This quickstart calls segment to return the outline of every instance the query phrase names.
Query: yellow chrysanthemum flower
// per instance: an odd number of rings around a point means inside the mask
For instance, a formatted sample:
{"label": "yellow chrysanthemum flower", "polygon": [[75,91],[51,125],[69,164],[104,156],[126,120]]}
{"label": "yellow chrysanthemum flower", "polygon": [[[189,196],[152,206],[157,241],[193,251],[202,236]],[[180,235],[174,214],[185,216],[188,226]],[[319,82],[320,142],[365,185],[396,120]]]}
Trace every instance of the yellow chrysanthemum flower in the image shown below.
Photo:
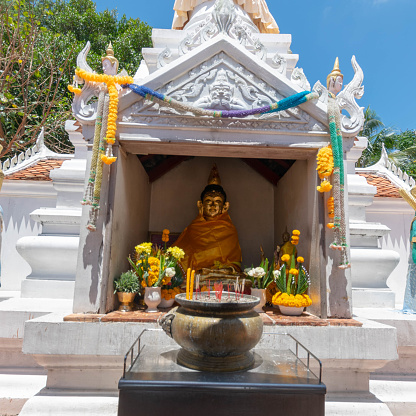
{"label": "yellow chrysanthemum flower", "polygon": [[304,263],[304,258],[300,256],[297,258],[297,262],[300,263]]}
{"label": "yellow chrysanthemum flower", "polygon": [[180,248],[176,246],[172,247],[171,247],[167,250],[167,254],[169,254],[177,260],[179,261],[180,260],[184,258],[185,254],[185,252]]}
{"label": "yellow chrysanthemum flower", "polygon": [[152,245],[152,243],[148,242],[147,243],[143,243],[135,247],[135,248],[137,255],[140,255],[144,253],[148,255],[151,253]]}
{"label": "yellow chrysanthemum flower", "polygon": [[282,261],[284,262],[288,262],[290,259],[290,255],[288,254],[284,254],[281,258]]}
{"label": "yellow chrysanthemum flower", "polygon": [[296,236],[299,236],[300,235],[300,231],[295,229],[295,230],[292,231],[292,234]]}

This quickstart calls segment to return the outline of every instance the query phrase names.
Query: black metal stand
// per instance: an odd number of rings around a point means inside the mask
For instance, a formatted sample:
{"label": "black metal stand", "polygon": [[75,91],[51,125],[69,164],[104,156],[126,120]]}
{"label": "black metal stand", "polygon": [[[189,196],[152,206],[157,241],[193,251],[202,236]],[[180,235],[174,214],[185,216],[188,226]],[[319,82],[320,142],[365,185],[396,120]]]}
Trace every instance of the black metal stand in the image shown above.
{"label": "black metal stand", "polygon": [[252,369],[243,372],[223,373],[212,373],[195,371],[181,366],[176,362],[179,349],[168,346],[140,345],[140,339],[137,346],[138,353],[134,360],[132,355],[130,367],[119,381],[119,403],[118,416],[164,416],[168,415],[189,416],[256,416],[267,414],[290,416],[294,415],[324,416],[326,386],[313,373],[309,367],[310,353],[305,354],[306,366],[299,356],[299,345],[296,341],[296,351],[284,350],[254,349],[255,362]]}

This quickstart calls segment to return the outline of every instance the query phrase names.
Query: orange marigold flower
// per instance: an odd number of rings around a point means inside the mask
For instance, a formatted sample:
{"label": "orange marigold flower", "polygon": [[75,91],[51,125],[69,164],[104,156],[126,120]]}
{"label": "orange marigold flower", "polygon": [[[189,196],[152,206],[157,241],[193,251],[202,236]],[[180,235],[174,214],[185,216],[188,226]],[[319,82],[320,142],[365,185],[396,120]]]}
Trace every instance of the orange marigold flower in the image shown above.
{"label": "orange marigold flower", "polygon": [[284,262],[288,262],[290,259],[290,255],[288,254],[284,254],[281,258],[282,261]]}
{"label": "orange marigold flower", "polygon": [[292,231],[292,234],[296,236],[299,236],[300,235],[300,231],[295,229],[295,230]]}
{"label": "orange marigold flower", "polygon": [[297,258],[297,262],[300,263],[304,263],[304,258],[300,256]]}

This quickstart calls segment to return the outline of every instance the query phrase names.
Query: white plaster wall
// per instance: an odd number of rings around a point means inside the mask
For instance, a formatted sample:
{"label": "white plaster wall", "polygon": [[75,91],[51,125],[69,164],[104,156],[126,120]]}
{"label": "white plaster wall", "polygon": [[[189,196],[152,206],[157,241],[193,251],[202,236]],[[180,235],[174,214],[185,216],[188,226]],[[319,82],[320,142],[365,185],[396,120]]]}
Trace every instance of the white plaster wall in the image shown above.
{"label": "white plaster wall", "polygon": [[[55,207],[56,201],[56,194],[53,189],[52,182],[36,183],[29,181],[6,181],[3,186],[0,196],[0,203],[4,212],[4,222],[2,234],[1,259],[1,276],[0,278],[1,286],[0,290],[15,291],[20,291],[21,287],[21,283],[31,272],[31,268],[27,262],[20,256],[16,249],[16,243],[21,237],[28,236],[37,236],[41,231],[41,224],[35,222],[30,218],[29,214],[33,211],[41,207]],[[25,192],[28,197],[24,196]]]}
{"label": "white plaster wall", "polygon": [[380,198],[378,197],[373,199],[373,204],[366,209],[367,221],[379,222],[389,227],[391,230],[389,234],[378,241],[382,249],[394,250],[400,254],[400,261],[387,280],[387,284],[396,296],[396,304],[400,305],[403,303],[410,248],[409,236],[410,232],[410,225],[415,213],[412,209],[403,199],[389,198]]}
{"label": "white plaster wall", "polygon": [[209,174],[214,163],[217,164],[222,183],[230,205],[229,213],[232,220],[237,229],[243,257],[243,266],[260,263],[260,245],[262,245],[266,254],[269,258],[273,255],[274,237],[274,186],[239,159],[223,158],[196,157],[182,163],[152,184],[149,231],[160,231],[167,227],[171,232],[181,232],[198,215],[197,202],[203,189],[207,184]]}
{"label": "white plaster wall", "polygon": [[113,282],[116,277],[130,268],[129,264],[127,260],[128,255],[134,251],[134,246],[144,241],[147,241],[149,221],[150,193],[150,187],[147,174],[144,169],[137,156],[120,152],[117,162],[118,163],[116,179],[112,229],[111,254],[109,275],[110,283],[107,289],[107,310],[112,310],[114,305],[115,297],[113,293]]}
{"label": "white plaster wall", "polygon": [[310,181],[305,179],[308,177],[308,160],[298,160],[292,166],[282,179],[279,182],[276,188],[274,197],[275,201],[275,236],[276,244],[282,244],[282,235],[285,231],[286,227],[290,234],[295,228],[301,232],[299,245],[297,247],[298,254],[305,257],[305,266],[308,267],[310,254],[311,232],[311,214],[310,209],[313,205],[313,196],[310,191],[311,186]]}

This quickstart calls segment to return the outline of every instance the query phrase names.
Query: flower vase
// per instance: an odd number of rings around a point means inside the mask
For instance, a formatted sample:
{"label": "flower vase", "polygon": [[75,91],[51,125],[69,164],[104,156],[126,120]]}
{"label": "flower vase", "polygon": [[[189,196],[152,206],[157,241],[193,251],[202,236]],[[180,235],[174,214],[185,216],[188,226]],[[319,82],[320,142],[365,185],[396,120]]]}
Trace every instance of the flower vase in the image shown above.
{"label": "flower vase", "polygon": [[147,287],[145,288],[144,301],[145,303],[148,307],[149,308],[145,311],[151,313],[158,312],[157,306],[160,304],[161,300],[161,288],[159,287]]}
{"label": "flower vase", "polygon": [[303,313],[304,307],[299,307],[289,306],[279,305],[279,308],[281,312],[283,315],[292,316],[299,316]]}
{"label": "flower vase", "polygon": [[129,312],[134,310],[134,304],[133,302],[136,295],[136,293],[121,292],[117,292],[117,296],[120,303],[120,305],[118,309],[118,311],[125,312]]}
{"label": "flower vase", "polygon": [[167,300],[164,298],[162,298],[160,304],[159,303],[159,308],[170,308],[174,304],[175,300],[174,298]]}
{"label": "flower vase", "polygon": [[254,311],[259,312],[263,312],[263,307],[266,303],[266,289],[259,289],[251,288],[251,295],[254,296],[259,297],[260,299],[260,303],[256,306],[254,307]]}

